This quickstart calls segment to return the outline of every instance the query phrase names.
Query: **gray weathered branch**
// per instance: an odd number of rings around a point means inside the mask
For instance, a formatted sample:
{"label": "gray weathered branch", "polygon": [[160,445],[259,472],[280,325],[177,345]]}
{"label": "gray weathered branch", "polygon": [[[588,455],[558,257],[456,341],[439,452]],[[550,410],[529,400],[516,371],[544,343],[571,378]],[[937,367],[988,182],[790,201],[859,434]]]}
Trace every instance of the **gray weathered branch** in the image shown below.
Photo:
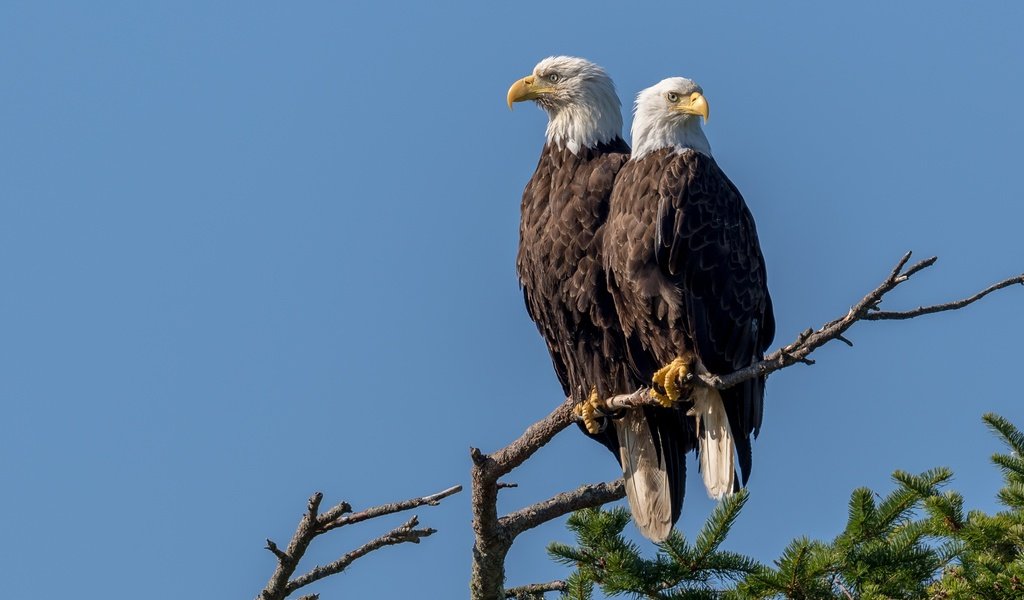
{"label": "gray weathered branch", "polygon": [[[283,600],[299,589],[311,583],[343,571],[355,560],[385,546],[403,543],[418,543],[420,539],[432,535],[436,530],[428,528],[417,529],[418,520],[415,515],[404,524],[323,566],[317,566],[308,572],[293,579],[292,576],[310,543],[318,536],[337,528],[369,519],[425,505],[437,505],[442,499],[461,491],[462,486],[454,486],[441,492],[427,496],[379,506],[345,516],[353,510],[347,502],[342,502],[319,514],[319,508],[324,495],[318,491],[309,499],[306,509],[286,550],[282,550],[269,538],[266,547],[277,559],[278,563],[264,590],[257,596],[257,600]],[[317,594],[309,594],[298,600],[309,600],[319,598]]]}
{"label": "gray weathered branch", "polygon": [[813,351],[834,339],[853,345],[843,334],[858,321],[902,320],[930,314],[963,308],[993,292],[1017,284],[1024,284],[1024,274],[1005,279],[968,298],[947,303],[921,307],[908,311],[882,311],[879,306],[884,296],[917,273],[935,264],[937,257],[931,257],[904,269],[913,253],[907,251],[883,282],[854,305],[846,315],[831,321],[815,331],[808,329],[801,333],[794,342],[772,353],[763,360],[751,366],[724,376],[708,375],[699,376],[705,384],[722,390],[757,376],[764,376],[797,363],[814,364],[808,357]]}
{"label": "gray weathered branch", "polygon": [[[838,340],[852,347],[852,342],[843,334],[859,321],[903,320],[920,316],[964,308],[993,292],[1014,285],[1024,285],[1024,274],[1005,279],[967,298],[946,303],[920,307],[907,311],[882,311],[879,307],[885,295],[917,273],[935,264],[937,257],[932,257],[921,261],[904,270],[912,252],[907,252],[900,260],[883,282],[859,301],[843,316],[828,322],[816,330],[808,329],[800,333],[794,342],[768,355],[765,359],[746,368],[724,375],[716,375],[705,373],[697,375],[703,384],[718,389],[726,389],[754,377],[764,376],[798,363],[811,365],[815,362],[808,358],[810,354],[830,341]],[[642,388],[633,393],[616,396],[605,401],[609,408],[614,410],[646,404],[658,404],[657,399],[652,397],[648,388]]]}
{"label": "gray weathered branch", "polygon": [[403,511],[425,505],[434,506],[438,505],[442,499],[461,491],[462,486],[454,486],[438,493],[427,496],[379,506],[345,516],[325,514],[322,519],[325,524],[323,528],[324,532],[340,527],[385,515]]}
{"label": "gray weathered branch", "polygon": [[412,543],[418,543],[421,538],[431,536],[436,530],[431,528],[415,529],[419,523],[417,517],[413,516],[406,523],[350,552],[338,559],[324,566],[317,566],[305,574],[294,579],[287,584],[287,589],[289,593],[316,581],[341,572],[355,560],[373,551],[383,547],[407,542]]}
{"label": "gray weathered branch", "polygon": [[499,525],[513,538],[523,532],[574,511],[604,504],[621,498],[625,495],[623,479],[610,483],[589,484],[572,491],[560,493],[549,499],[524,508],[499,519]]}
{"label": "gray weathered branch", "polygon": [[472,505],[474,538],[470,588],[472,600],[504,600],[506,593],[503,587],[505,577],[504,568],[505,558],[515,539],[522,532],[576,510],[603,504],[624,497],[624,489],[621,481],[583,486],[573,491],[562,493],[503,517],[497,514],[497,497],[499,489],[507,487],[499,483],[499,479],[524,462],[558,433],[574,421],[572,399],[567,399],[546,418],[530,426],[517,440],[491,455],[484,454],[475,448],[471,448],[472,468]]}
{"label": "gray weathered branch", "polygon": [[523,600],[530,600],[538,598],[543,598],[543,594],[547,592],[558,591],[566,591],[566,582],[557,580],[546,583],[531,584],[519,586],[506,590],[505,595],[506,599]]}

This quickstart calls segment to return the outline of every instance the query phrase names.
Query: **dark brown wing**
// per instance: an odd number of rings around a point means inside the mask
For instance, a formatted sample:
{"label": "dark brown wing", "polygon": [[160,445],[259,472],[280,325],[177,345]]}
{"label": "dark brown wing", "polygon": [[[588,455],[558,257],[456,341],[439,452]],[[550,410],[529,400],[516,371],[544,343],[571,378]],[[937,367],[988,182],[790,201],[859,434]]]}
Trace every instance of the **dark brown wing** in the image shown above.
{"label": "dark brown wing", "polygon": [[[680,321],[678,291],[661,272],[655,261],[654,243],[658,185],[668,153],[659,153],[626,164],[619,173],[612,196],[609,218],[603,236],[603,255],[617,314],[623,330],[628,363],[635,381],[642,386],[650,386],[653,373],[686,349],[686,341],[675,324]],[[646,406],[644,413],[656,446],[665,460],[673,522],[678,519],[684,498],[687,453],[697,447],[693,417],[686,416],[686,407],[668,408]]]}
{"label": "dark brown wing", "polygon": [[[658,185],[658,207],[655,237],[655,259],[661,272],[679,289],[685,329],[693,350],[711,373],[726,374],[761,360],[773,338],[775,326],[764,261],[760,248],[754,221],[741,195],[711,157],[690,151],[675,156],[664,171]],[[744,484],[749,476],[751,464],[750,435],[757,435],[762,422],[764,379],[755,379],[721,392],[735,440]]]}
{"label": "dark brown wing", "polygon": [[[610,144],[573,154],[565,149],[545,147],[534,175],[524,191],[517,268],[528,311],[546,343],[557,375],[565,393],[578,401],[585,399],[594,386],[603,397],[620,392],[634,381],[625,362],[621,331],[607,285],[603,261],[600,255],[602,230],[608,214],[609,201],[616,175],[628,158],[628,146],[620,139]],[[618,456],[618,444],[611,426],[596,437]]]}

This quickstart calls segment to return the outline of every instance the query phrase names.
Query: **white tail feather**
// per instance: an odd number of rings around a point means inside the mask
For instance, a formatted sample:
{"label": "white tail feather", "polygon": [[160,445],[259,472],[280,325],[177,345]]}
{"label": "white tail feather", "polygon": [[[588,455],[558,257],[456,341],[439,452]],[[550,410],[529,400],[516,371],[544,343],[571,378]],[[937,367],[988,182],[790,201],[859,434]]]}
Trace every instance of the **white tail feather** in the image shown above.
{"label": "white tail feather", "polygon": [[700,470],[708,493],[711,498],[718,500],[732,493],[735,480],[735,447],[730,427],[721,396],[717,390],[700,386],[695,389],[692,395],[694,406],[687,414],[696,417],[697,435],[699,443]]}
{"label": "white tail feather", "polygon": [[672,529],[672,511],[668,477],[664,460],[660,460],[642,409],[627,409],[623,417],[613,420],[617,432],[626,491],[634,522],[641,534],[655,542],[665,541]]}

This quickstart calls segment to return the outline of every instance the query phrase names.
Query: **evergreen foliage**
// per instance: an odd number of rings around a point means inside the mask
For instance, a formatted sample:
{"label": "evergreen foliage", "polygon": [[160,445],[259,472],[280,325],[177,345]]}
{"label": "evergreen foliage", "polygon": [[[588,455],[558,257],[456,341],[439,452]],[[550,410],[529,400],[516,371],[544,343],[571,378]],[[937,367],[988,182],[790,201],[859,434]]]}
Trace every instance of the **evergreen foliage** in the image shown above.
{"label": "evergreen foliage", "polygon": [[577,567],[570,580],[575,584],[562,596],[576,600],[589,599],[591,591],[576,583],[585,581],[599,586],[606,595],[632,594],[638,597],[665,600],[711,599],[720,597],[718,590],[727,582],[740,580],[744,576],[755,572],[761,567],[755,561],[739,554],[719,549],[749,495],[744,491],[725,499],[714,511],[692,545],[677,531],[673,531],[653,559],[643,558],[635,544],[626,540],[622,534],[629,521],[629,511],[619,506],[610,510],[588,509],[573,514],[566,523],[577,539],[577,547],[554,543],[549,546],[549,554],[557,561]]}
{"label": "evergreen foliage", "polygon": [[1007,509],[992,515],[973,510],[964,518],[962,507],[963,502],[959,495],[949,494],[951,507],[930,511],[936,531],[957,545],[957,558],[943,571],[942,576],[931,588],[932,598],[956,600],[1024,598],[1024,434],[1008,421],[998,415],[986,414],[982,419],[1010,450],[1009,454],[995,453],[991,459],[1002,471],[1004,484],[996,496]]}
{"label": "evergreen foliage", "polygon": [[1024,434],[1004,418],[989,413],[982,419],[1010,450],[991,457],[1005,481],[997,496],[1006,509],[990,516],[978,510],[965,514],[963,496],[943,489],[953,477],[948,468],[933,469],[917,475],[897,471],[892,475],[896,488],[883,499],[865,487],[852,491],[845,530],[829,543],[797,537],[770,566],[720,548],[748,497],[746,490],[720,502],[692,544],[675,530],[652,558],[642,557],[636,545],[622,537],[630,515],[624,508],[583,510],[569,517],[568,526],[576,538],[576,545],[550,544],[549,553],[558,562],[576,568],[568,579],[564,599],[589,600],[597,587],[606,595],[663,600],[702,599],[744,600],[789,598],[796,600],[859,600],[904,599],[957,600],[1024,598]]}

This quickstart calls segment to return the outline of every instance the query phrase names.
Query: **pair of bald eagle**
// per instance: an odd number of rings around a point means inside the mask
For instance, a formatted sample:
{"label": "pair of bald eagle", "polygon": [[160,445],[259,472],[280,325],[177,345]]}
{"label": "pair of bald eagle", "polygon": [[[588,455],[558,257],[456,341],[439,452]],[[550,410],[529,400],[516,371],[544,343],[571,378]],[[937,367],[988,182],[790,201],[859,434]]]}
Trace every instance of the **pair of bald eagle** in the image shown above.
{"label": "pair of bald eagle", "polygon": [[[774,335],[774,316],[754,221],[740,194],[713,159],[701,122],[710,111],[700,86],[682,77],[668,78],[638,94],[632,128],[632,152],[621,136],[621,107],[612,82],[603,69],[583,59],[561,56],[543,59],[528,76],[514,82],[507,95],[508,104],[532,100],[549,114],[546,141],[537,167],[524,192],[517,269],[529,314],[544,337],[564,392],[577,402],[585,432],[608,447],[619,459],[634,520],[641,533],[655,541],[665,540],[680,515],[684,494],[686,454],[693,450],[699,454],[701,474],[710,496],[720,498],[746,484],[751,468],[751,435],[757,436],[762,420],[764,379],[752,379],[721,392],[693,382],[686,373],[727,374],[761,360]],[[604,410],[603,399],[649,387],[662,404],[616,412]]]}

